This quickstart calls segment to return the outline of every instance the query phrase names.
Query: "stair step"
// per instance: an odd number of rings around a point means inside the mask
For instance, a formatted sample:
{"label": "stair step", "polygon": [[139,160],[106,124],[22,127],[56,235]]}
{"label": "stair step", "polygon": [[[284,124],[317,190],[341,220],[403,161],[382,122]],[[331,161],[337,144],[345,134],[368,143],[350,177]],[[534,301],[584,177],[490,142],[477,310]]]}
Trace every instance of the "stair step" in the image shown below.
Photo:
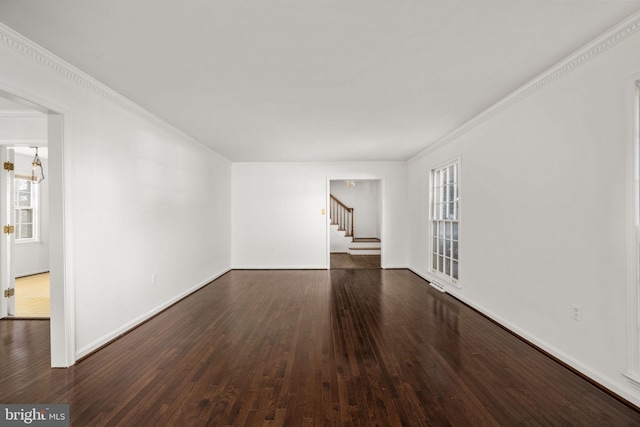
{"label": "stair step", "polygon": [[382,241],[378,238],[374,237],[359,237],[353,239],[353,242],[380,242]]}
{"label": "stair step", "polygon": [[347,252],[351,255],[357,256],[358,255],[381,255],[381,248],[379,247],[349,247]]}

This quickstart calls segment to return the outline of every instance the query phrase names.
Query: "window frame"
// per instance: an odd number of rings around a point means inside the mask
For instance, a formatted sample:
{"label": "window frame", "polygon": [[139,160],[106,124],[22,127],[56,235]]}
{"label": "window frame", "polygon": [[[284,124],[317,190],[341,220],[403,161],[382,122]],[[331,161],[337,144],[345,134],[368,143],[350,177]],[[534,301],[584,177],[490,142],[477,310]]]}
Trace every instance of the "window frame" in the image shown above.
{"label": "window frame", "polygon": [[[461,158],[459,156],[432,167],[429,174],[429,272],[436,280],[458,288],[461,287],[460,273],[461,195]],[[454,176],[450,179],[445,178],[443,173],[454,170]],[[442,261],[443,267],[439,268]],[[457,233],[453,232],[457,229]]]}
{"label": "window frame", "polygon": [[[14,212],[15,234],[15,240],[16,244],[38,242],[40,241],[39,228],[39,217],[40,213],[39,204],[39,191],[38,184],[34,183],[29,176],[16,174],[14,178],[13,188],[14,194]],[[32,228],[32,237],[20,238],[20,233],[21,225],[19,213],[20,209],[30,209],[32,212],[31,222]],[[18,204],[18,188],[19,182],[17,181],[25,181],[30,183],[30,190],[31,204],[29,208],[19,207]]]}

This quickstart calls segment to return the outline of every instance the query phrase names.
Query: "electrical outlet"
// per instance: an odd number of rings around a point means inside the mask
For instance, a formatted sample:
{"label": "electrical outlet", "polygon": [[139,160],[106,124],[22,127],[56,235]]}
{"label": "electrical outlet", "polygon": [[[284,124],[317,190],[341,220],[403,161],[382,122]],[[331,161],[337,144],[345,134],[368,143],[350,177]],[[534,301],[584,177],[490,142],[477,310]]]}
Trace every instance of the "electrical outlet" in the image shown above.
{"label": "electrical outlet", "polygon": [[581,319],[581,306],[575,305],[576,304],[571,304],[571,318],[577,321],[580,321]]}
{"label": "electrical outlet", "polygon": [[151,284],[154,285],[157,283],[157,277],[156,273],[152,273],[151,278]]}

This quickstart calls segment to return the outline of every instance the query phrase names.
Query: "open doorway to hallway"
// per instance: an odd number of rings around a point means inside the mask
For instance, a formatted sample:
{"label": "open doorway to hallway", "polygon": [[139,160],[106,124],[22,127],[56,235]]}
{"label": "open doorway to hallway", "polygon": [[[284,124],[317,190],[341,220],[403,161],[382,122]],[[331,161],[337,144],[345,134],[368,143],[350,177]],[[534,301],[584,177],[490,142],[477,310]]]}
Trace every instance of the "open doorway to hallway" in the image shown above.
{"label": "open doorway to hallway", "polygon": [[49,243],[49,199],[48,182],[44,175],[48,170],[48,115],[5,98],[0,98],[0,144],[6,160],[11,166],[3,165],[3,184],[0,189],[1,204],[8,208],[3,214],[3,221],[10,229],[3,241],[2,264],[8,277],[7,287],[11,290],[13,301],[7,301],[7,318],[50,318]]}
{"label": "open doorway to hallway", "polygon": [[381,181],[373,179],[330,180],[329,212],[330,222],[330,269],[381,268],[382,237],[381,186]]}

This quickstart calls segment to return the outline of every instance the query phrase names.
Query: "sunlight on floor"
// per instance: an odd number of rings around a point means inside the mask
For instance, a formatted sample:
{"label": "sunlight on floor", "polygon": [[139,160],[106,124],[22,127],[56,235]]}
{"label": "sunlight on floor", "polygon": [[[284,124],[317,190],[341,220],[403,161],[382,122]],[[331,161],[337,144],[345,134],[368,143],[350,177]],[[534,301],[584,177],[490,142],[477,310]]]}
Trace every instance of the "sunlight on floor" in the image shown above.
{"label": "sunlight on floor", "polygon": [[15,317],[50,317],[50,308],[49,273],[45,273],[15,279]]}

